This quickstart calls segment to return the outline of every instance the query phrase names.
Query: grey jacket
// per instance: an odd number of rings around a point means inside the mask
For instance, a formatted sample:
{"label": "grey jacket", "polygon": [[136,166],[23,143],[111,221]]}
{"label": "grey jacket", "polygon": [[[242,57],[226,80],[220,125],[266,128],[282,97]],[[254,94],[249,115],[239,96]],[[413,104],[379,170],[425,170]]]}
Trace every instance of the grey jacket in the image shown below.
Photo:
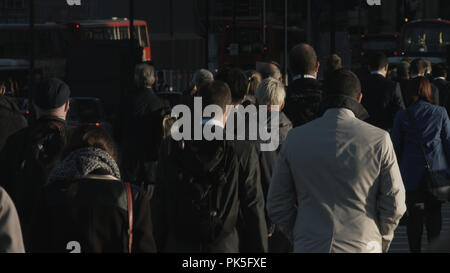
{"label": "grey jacket", "polygon": [[352,111],[344,108],[334,108],[327,111],[323,117],[291,131],[283,145],[270,186],[267,205],[268,213],[272,221],[293,240],[295,252],[332,253],[350,253],[387,252],[394,235],[394,231],[406,210],[405,201],[405,191],[391,140],[389,134],[356,118]]}
{"label": "grey jacket", "polygon": [[25,253],[24,246],[22,236],[21,228],[16,210],[14,205],[12,201],[9,196],[4,189],[0,187],[0,253]]}

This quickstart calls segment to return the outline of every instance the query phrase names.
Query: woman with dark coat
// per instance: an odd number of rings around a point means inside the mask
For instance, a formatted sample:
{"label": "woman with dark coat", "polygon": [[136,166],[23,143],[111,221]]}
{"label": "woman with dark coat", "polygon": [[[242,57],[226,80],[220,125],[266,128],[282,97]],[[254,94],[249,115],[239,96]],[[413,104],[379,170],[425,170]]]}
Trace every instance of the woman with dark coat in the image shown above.
{"label": "woman with dark coat", "polygon": [[72,136],[68,146],[65,159],[50,175],[49,182],[44,190],[39,211],[33,226],[32,252],[122,253],[135,252],[156,252],[156,246],[153,238],[149,196],[135,188],[127,185],[121,181],[119,169],[116,163],[117,151],[113,141],[106,131],[98,127],[86,126],[77,129]]}
{"label": "woman with dark coat", "polygon": [[426,174],[424,154],[419,143],[423,145],[427,159],[433,171],[445,173],[449,173],[450,145],[450,121],[445,108],[433,105],[431,86],[429,81],[424,77],[418,77],[410,81],[407,91],[407,95],[409,107],[405,110],[399,111],[396,116],[392,133],[392,139],[396,150],[403,179],[407,193],[408,220],[407,229],[408,239],[411,252],[421,252],[421,240],[424,222],[427,230],[427,238],[429,242],[436,240],[440,235],[442,223],[441,207],[442,203],[425,190],[426,186],[425,174]]}

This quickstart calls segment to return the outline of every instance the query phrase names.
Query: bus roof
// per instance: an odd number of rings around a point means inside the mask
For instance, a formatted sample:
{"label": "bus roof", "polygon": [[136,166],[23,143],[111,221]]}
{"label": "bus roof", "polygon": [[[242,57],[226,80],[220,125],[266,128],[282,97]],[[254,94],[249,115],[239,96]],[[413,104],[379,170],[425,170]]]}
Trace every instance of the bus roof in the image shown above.
{"label": "bus roof", "polygon": [[419,19],[410,22],[405,25],[405,27],[409,25],[425,23],[437,23],[450,24],[450,22],[449,20],[437,19]]}
{"label": "bus roof", "polygon": [[[87,20],[73,21],[65,23],[55,22],[49,22],[42,24],[34,24],[35,29],[65,29],[67,24],[77,24],[81,26],[88,27],[112,26],[130,26],[130,21],[125,19],[119,19],[115,20],[111,19],[106,19],[104,20]],[[28,29],[30,25],[23,23],[18,24],[0,24],[0,29],[9,29],[13,30]],[[134,23],[135,26],[140,26],[147,25],[147,22],[143,20],[135,20]]]}

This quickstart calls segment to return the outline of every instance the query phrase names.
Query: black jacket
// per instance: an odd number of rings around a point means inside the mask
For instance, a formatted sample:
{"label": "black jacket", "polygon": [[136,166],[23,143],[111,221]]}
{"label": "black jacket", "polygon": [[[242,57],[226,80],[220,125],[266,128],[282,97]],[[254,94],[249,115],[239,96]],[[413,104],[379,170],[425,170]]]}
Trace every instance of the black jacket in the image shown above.
{"label": "black jacket", "polygon": [[0,95],[0,151],[1,151],[8,137],[21,129],[27,127],[27,121],[24,117],[19,110],[18,106],[11,100],[4,95]]}
{"label": "black jacket", "polygon": [[132,94],[126,106],[125,120],[123,128],[122,143],[122,173],[125,181],[143,185],[154,184],[157,167],[158,154],[163,134],[163,117],[170,109],[167,103],[159,98],[152,89],[141,89]]}
{"label": "black jacket", "polygon": [[[64,120],[54,117],[47,116],[41,118],[30,127],[25,128],[17,132],[9,137],[3,150],[0,154],[0,183],[10,195],[17,208],[23,231],[25,245],[28,247],[32,216],[39,198],[40,190],[47,182],[50,172],[59,164],[62,159],[62,154],[70,134],[71,129]],[[47,143],[42,151],[45,156],[40,156],[38,160],[35,160],[36,148],[41,141]],[[50,136],[53,136],[49,141]]]}
{"label": "black jacket", "polygon": [[440,79],[436,79],[432,81],[432,83],[439,91],[439,105],[444,107],[449,111],[450,107],[449,103],[450,91],[450,83],[446,80]]}
{"label": "black jacket", "polygon": [[[116,180],[103,179],[100,177],[92,179],[81,179],[69,182],[58,181],[51,183],[45,187],[33,227],[31,252],[67,253],[78,250],[82,253],[128,253],[128,201],[124,183]],[[153,239],[149,196],[143,193],[136,188],[132,186],[133,204],[133,236],[132,253],[151,253],[156,252],[156,246]]]}
{"label": "black jacket", "polygon": [[[159,179],[155,189],[153,200],[155,238],[160,251],[188,253],[193,252],[224,253],[253,252],[267,252],[267,230],[264,215],[264,198],[259,180],[260,174],[257,154],[253,146],[249,146],[244,150],[237,150],[235,144],[227,141],[193,141],[185,142],[185,148],[180,147],[180,143],[169,140],[170,144],[167,154],[163,155],[163,159],[160,166]],[[209,243],[205,243],[198,220],[198,213],[193,207],[193,201],[192,188],[185,178],[193,175],[200,177],[209,168],[223,170],[223,175],[217,175],[218,179],[210,179],[207,184],[214,184],[211,196],[223,225],[222,231]],[[244,224],[240,219],[246,219]]]}
{"label": "black jacket", "polygon": [[319,113],[324,94],[322,85],[318,80],[306,78],[302,78],[292,82],[289,86],[287,92],[286,103],[284,111],[289,119],[292,121],[294,128],[305,124],[319,117]]}
{"label": "black jacket", "polygon": [[392,129],[395,115],[398,111],[405,108],[405,107],[400,86],[401,85],[393,81],[389,80],[382,76],[377,74],[371,74],[361,81],[363,95],[362,104],[368,112],[370,117],[367,121],[371,124],[380,128],[388,131]]}

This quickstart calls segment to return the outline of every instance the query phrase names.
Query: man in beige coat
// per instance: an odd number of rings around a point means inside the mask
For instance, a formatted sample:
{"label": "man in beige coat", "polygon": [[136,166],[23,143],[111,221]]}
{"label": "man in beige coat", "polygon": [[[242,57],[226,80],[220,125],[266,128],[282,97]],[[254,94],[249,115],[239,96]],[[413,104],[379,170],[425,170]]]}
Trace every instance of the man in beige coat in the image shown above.
{"label": "man in beige coat", "polygon": [[282,147],[271,183],[269,191],[267,206],[269,216],[274,223],[294,241],[294,252],[333,253],[374,253],[387,252],[394,235],[394,231],[406,210],[405,201],[405,191],[390,136],[387,132],[367,124],[361,120],[369,116],[360,103],[362,98],[360,83],[356,75],[349,71],[341,70],[333,73],[330,78],[327,98],[324,104],[326,111],[323,117],[291,131]]}

